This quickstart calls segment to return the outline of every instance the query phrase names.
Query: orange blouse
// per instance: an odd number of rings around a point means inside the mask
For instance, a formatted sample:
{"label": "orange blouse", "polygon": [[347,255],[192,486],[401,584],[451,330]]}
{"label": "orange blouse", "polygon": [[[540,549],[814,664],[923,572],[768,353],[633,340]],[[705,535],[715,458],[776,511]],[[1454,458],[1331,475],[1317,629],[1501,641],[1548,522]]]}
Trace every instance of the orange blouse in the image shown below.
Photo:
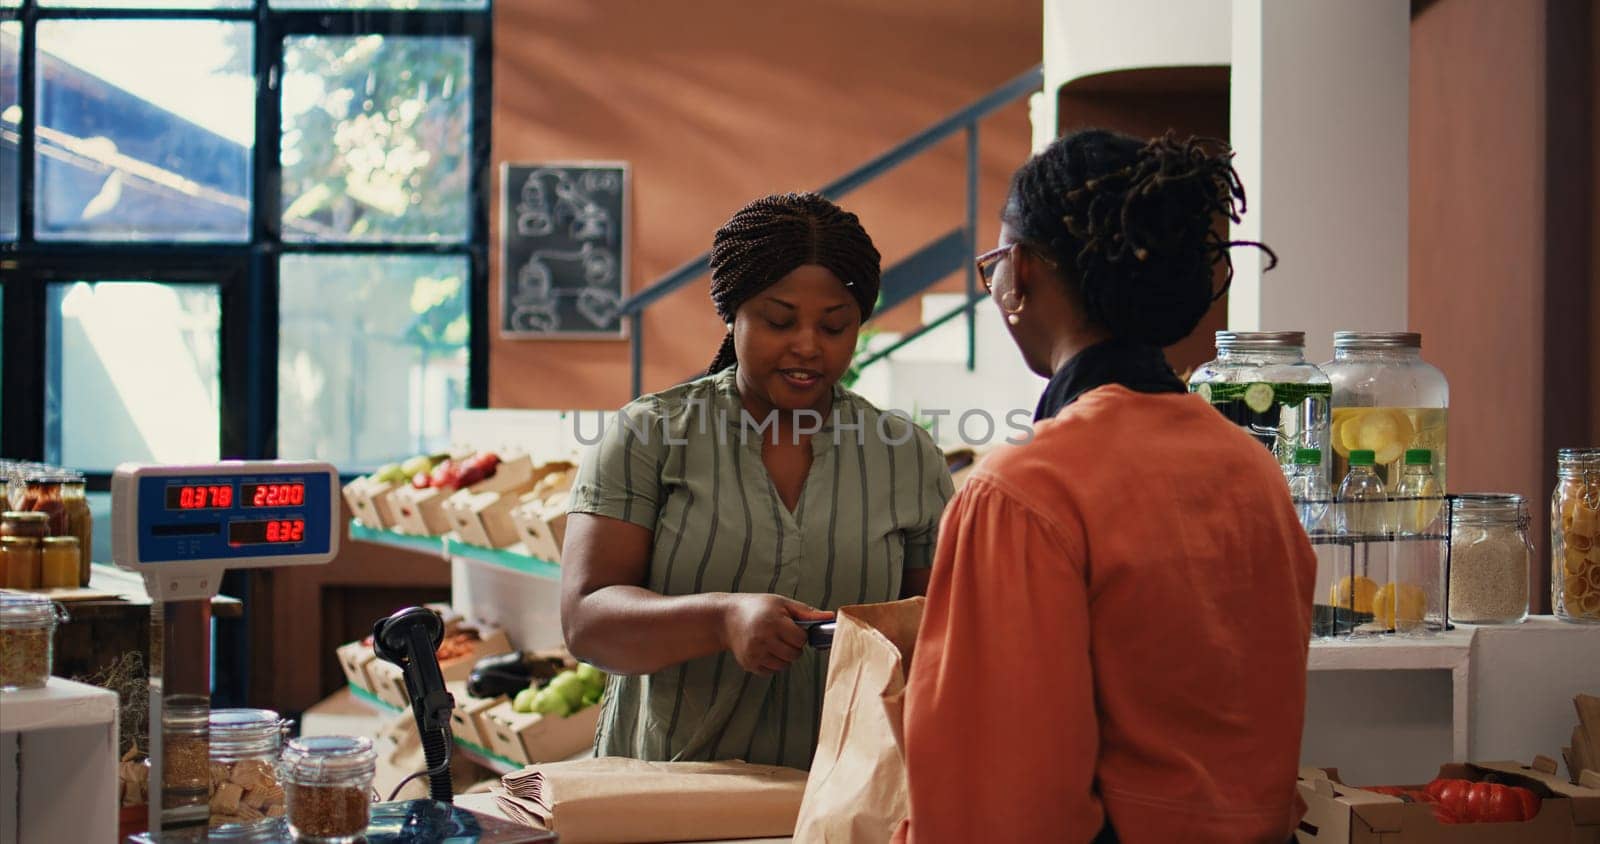
{"label": "orange blouse", "polygon": [[913,659],[905,714],[911,817],[897,837],[915,842],[1092,841],[1108,818],[1122,842],[1285,842],[1302,812],[1295,787],[1306,690],[1306,665],[1316,562],[1275,461],[1262,446],[1195,395],[1143,394],[1108,385],[1088,392],[1054,418],[1038,424],[1031,442],[994,453],[977,468],[944,513],[924,620]]}

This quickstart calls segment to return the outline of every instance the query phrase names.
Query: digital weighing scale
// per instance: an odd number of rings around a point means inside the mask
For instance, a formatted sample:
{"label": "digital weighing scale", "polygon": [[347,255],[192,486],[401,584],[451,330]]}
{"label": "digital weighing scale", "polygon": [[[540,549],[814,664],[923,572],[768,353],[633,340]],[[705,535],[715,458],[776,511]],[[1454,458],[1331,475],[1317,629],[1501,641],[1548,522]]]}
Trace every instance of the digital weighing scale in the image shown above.
{"label": "digital weighing scale", "polygon": [[[179,696],[203,704],[210,698],[210,599],[216,595],[226,570],[326,564],[337,555],[340,535],[339,474],[330,463],[309,461],[226,461],[182,466],[124,464],[115,470],[111,483],[113,563],[141,576],[153,601],[151,617],[149,833],[131,839],[139,842],[206,841],[210,807],[205,795],[165,788],[163,718],[166,702]],[[480,816],[449,804],[426,800],[374,805],[367,841],[535,842],[556,840],[551,834]],[[251,836],[250,840],[289,840],[286,826],[280,823],[276,836]]]}

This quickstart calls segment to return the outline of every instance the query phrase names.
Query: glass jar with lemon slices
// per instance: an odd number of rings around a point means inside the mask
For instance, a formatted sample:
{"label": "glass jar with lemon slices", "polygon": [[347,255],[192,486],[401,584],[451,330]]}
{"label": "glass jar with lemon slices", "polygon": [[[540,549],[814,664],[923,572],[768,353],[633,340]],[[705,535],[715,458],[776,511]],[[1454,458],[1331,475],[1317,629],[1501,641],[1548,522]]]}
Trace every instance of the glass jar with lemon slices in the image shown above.
{"label": "glass jar with lemon slices", "polygon": [[1558,452],[1558,479],[1552,498],[1551,521],[1552,587],[1552,609],[1556,617],[1567,622],[1600,624],[1600,448],[1563,449]]}
{"label": "glass jar with lemon slices", "polygon": [[1304,332],[1253,332],[1216,331],[1217,358],[1196,369],[1189,381],[1189,390],[1205,399],[1273,452],[1287,475],[1293,471],[1298,449],[1320,449],[1325,456],[1329,451],[1328,437],[1332,390],[1328,377],[1304,358]]}
{"label": "glass jar with lemon slices", "polygon": [[1405,332],[1341,332],[1334,334],[1335,358],[1321,367],[1332,383],[1332,423],[1329,437],[1333,458],[1332,478],[1343,478],[1349,471],[1348,457],[1352,450],[1373,450],[1378,474],[1392,492],[1399,484],[1407,450],[1428,449],[1433,457],[1432,473],[1441,490],[1447,490],[1446,431],[1449,386],[1443,373],[1422,359],[1420,334]]}

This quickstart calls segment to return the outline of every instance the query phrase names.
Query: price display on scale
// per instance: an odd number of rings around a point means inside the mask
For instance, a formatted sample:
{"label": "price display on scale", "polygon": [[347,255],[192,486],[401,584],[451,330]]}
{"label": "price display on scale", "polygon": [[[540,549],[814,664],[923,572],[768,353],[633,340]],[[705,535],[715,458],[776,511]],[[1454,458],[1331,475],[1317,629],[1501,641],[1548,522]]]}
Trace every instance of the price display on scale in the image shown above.
{"label": "price display on scale", "polygon": [[227,461],[211,464],[187,466],[121,465],[112,478],[113,559],[119,567],[144,575],[151,595],[167,600],[199,599],[216,595],[223,570],[327,563],[338,551],[339,480],[335,468],[324,462],[288,461]]}

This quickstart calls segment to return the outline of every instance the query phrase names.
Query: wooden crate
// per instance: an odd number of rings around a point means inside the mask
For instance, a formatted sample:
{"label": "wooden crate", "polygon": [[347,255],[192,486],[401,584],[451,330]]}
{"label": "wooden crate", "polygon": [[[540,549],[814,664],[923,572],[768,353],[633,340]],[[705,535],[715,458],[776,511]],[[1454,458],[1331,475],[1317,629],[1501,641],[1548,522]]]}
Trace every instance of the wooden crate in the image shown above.
{"label": "wooden crate", "polygon": [[526,764],[567,759],[593,746],[601,705],[591,705],[565,718],[515,712],[509,699],[487,710],[480,715],[480,725],[487,730],[490,750],[515,762]]}

